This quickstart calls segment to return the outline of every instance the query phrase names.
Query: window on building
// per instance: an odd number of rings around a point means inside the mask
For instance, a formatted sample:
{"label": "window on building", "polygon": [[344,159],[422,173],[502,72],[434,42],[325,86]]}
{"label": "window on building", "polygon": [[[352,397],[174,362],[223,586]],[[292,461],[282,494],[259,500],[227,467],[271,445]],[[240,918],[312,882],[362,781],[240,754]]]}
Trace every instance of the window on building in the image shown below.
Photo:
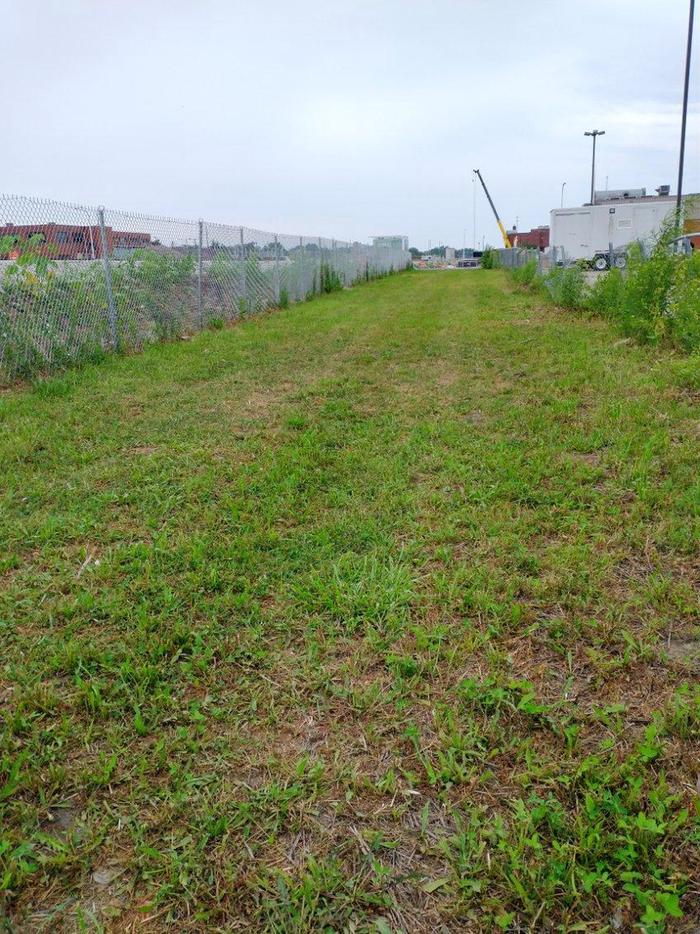
{"label": "window on building", "polygon": [[55,235],[55,239],[57,243],[64,244],[68,242],[68,232],[64,230],[58,230]]}

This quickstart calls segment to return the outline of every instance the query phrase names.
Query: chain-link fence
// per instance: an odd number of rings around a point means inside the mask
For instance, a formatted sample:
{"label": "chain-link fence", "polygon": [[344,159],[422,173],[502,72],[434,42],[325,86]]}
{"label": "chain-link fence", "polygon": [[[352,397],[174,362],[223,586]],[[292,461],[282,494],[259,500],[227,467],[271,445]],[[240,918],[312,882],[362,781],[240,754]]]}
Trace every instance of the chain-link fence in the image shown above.
{"label": "chain-link fence", "polygon": [[276,234],[240,226],[148,216],[18,196],[0,195],[0,382],[47,371],[115,349],[134,348],[261,311],[266,308],[288,304],[408,267],[411,255],[396,242],[371,246],[363,243]]}
{"label": "chain-link fence", "polygon": [[540,252],[536,249],[515,247],[507,249],[503,248],[494,250],[497,256],[497,266],[504,268],[518,268],[525,265],[533,259],[537,260]]}
{"label": "chain-link fence", "polygon": [[533,261],[536,261],[538,274],[546,273],[564,257],[562,251],[557,252],[554,247],[545,252],[532,248],[516,248],[494,250],[496,257],[496,264],[502,268],[514,269],[522,267]]}

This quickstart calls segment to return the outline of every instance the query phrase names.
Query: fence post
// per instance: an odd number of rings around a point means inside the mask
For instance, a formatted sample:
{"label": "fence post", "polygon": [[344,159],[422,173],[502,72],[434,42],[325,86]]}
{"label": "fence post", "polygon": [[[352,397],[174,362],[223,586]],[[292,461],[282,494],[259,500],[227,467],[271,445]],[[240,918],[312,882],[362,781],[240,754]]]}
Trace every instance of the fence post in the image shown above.
{"label": "fence post", "polygon": [[275,299],[277,306],[279,304],[281,296],[280,277],[279,252],[279,243],[277,234],[276,233],[274,238],[275,248]]}
{"label": "fence post", "polygon": [[95,229],[90,210],[85,210],[89,220],[88,228],[90,243],[90,258],[93,262],[96,257],[95,244],[94,240],[93,231]]}
{"label": "fence post", "polygon": [[304,250],[303,237],[300,236],[299,240],[300,252],[300,272],[301,286],[299,298],[299,302],[306,299],[307,294],[305,286],[305,277],[304,254]]}
{"label": "fence post", "polygon": [[321,237],[318,238],[319,256],[319,294],[323,294],[323,258],[322,239]]}
{"label": "fence post", "polygon": [[202,255],[203,233],[203,221],[201,218],[198,223],[198,250],[197,254],[198,264],[198,271],[197,292],[198,306],[199,324],[201,330],[203,327],[203,307],[202,284]]}
{"label": "fence post", "polygon": [[246,260],[245,253],[244,236],[243,229],[241,226],[240,231],[241,259],[242,263],[243,289],[243,307],[238,311],[244,311],[247,307],[248,292],[247,283]]}
{"label": "fence post", "polygon": [[117,327],[116,308],[112,288],[111,269],[110,265],[107,239],[104,218],[104,207],[101,206],[97,208],[97,213],[100,230],[101,245],[101,249],[105,279],[105,284],[108,307],[108,318],[113,348],[118,351],[119,345]]}

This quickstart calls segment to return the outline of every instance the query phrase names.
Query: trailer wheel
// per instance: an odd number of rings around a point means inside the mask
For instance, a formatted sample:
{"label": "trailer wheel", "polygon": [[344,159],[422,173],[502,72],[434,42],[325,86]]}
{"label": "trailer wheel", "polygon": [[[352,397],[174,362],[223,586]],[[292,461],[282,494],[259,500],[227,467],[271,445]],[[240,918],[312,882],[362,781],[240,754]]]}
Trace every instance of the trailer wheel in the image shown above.
{"label": "trailer wheel", "polygon": [[617,255],[614,260],[614,264],[615,268],[621,269],[625,269],[627,266],[627,257],[624,255]]}
{"label": "trailer wheel", "polygon": [[604,255],[599,255],[594,258],[593,263],[593,268],[600,272],[604,271],[608,269],[608,260]]}

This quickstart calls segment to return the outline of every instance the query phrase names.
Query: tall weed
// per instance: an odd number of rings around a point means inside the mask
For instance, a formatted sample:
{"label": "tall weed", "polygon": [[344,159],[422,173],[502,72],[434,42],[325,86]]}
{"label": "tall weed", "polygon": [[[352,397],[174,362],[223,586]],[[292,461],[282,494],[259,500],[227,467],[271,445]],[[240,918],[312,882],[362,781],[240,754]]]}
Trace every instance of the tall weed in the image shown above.
{"label": "tall weed", "polygon": [[537,278],[537,260],[533,258],[527,261],[524,265],[513,270],[513,278],[516,283],[522,287],[527,288],[531,287]]}
{"label": "tall weed", "polygon": [[492,247],[486,247],[481,256],[481,268],[486,269],[493,269],[499,267],[497,252]]}
{"label": "tall weed", "polygon": [[633,244],[628,251],[628,270],[625,282],[624,296],[621,304],[619,321],[624,332],[643,342],[655,341],[663,336],[665,329],[663,318],[668,296],[674,277],[675,265],[683,258],[670,253],[667,246],[661,238],[647,259],[639,245]]}
{"label": "tall weed", "polygon": [[569,267],[554,267],[543,279],[543,283],[554,303],[566,309],[579,309],[584,307],[587,289],[583,271],[578,265]]}
{"label": "tall weed", "polygon": [[676,265],[673,279],[667,298],[664,320],[667,331],[684,350],[690,351],[700,349],[700,253],[696,252]]}
{"label": "tall weed", "polygon": [[673,222],[665,224],[651,250],[645,252],[641,244],[632,244],[628,250],[628,265],[625,271],[615,268],[596,278],[591,287],[587,283],[583,269],[579,265],[553,268],[543,277],[538,277],[535,260],[512,272],[513,280],[523,288],[540,291],[560,307],[573,310],[582,309],[589,310],[614,322],[623,332],[642,342],[667,341],[689,352],[700,350],[700,253],[687,255],[674,252],[673,241],[677,232]]}
{"label": "tall weed", "polygon": [[620,317],[625,295],[625,282],[621,269],[613,268],[608,273],[598,276],[588,293],[586,304],[590,310],[604,317],[617,321]]}

